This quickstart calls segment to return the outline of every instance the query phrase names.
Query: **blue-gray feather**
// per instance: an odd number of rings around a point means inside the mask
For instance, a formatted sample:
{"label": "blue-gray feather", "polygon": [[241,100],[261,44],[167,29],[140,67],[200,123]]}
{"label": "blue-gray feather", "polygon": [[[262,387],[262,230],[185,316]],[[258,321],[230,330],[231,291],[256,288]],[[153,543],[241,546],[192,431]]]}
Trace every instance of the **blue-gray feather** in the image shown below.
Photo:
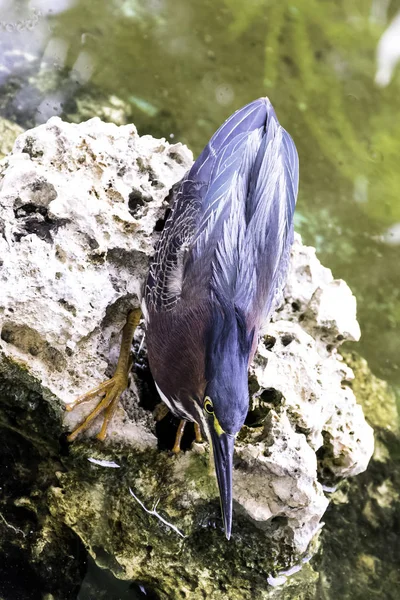
{"label": "blue-gray feather", "polygon": [[[298,185],[298,162],[296,149],[290,137],[279,124],[269,100],[264,98],[251,103],[231,116],[214,135],[192,167],[172,192],[171,211],[157,245],[154,259],[151,263],[145,291],[147,346],[150,367],[162,398],[176,415],[199,423],[212,444],[226,536],[230,538],[232,517],[232,474],[234,439],[245,421],[249,405],[248,366],[254,354],[260,327],[275,305],[285,279],[293,233],[293,217]],[[212,413],[207,408],[205,402],[212,403]]]}
{"label": "blue-gray feather", "polygon": [[261,98],[234,113],[218,130],[175,190],[171,211],[158,244],[150,270],[145,293],[146,303],[156,311],[173,310],[181,303],[189,304],[214,295],[227,300],[243,314],[249,331],[258,328],[274,307],[284,282],[293,235],[293,217],[298,185],[298,159],[295,146],[290,136],[279,124],[271,104],[267,98]]}

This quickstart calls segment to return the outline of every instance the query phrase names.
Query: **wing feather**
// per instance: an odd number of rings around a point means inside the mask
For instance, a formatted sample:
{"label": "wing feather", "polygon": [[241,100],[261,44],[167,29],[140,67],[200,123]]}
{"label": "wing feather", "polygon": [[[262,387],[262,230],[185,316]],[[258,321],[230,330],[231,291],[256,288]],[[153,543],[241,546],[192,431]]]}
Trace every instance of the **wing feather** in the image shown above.
{"label": "wing feather", "polygon": [[170,214],[157,246],[154,259],[151,264],[145,291],[146,304],[150,304],[155,310],[173,310],[179,301],[194,302],[198,297],[209,296],[215,290],[239,308],[243,313],[249,328],[257,326],[273,307],[284,281],[293,233],[293,213],[297,195],[298,179],[298,160],[295,146],[291,138],[280,125],[268,99],[262,98],[235,112],[216,132],[199,157],[175,190]]}

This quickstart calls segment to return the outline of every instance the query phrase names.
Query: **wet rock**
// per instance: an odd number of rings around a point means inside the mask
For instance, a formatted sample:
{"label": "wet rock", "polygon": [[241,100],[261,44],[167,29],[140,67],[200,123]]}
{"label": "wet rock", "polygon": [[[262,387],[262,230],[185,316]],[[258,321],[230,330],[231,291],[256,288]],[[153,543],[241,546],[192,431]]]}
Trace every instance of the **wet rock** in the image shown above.
{"label": "wet rock", "polygon": [[[85,572],[86,552],[82,542],[73,531],[60,521],[56,521],[49,515],[47,493],[48,487],[57,484],[55,472],[62,465],[53,455],[49,455],[43,446],[16,432],[9,423],[4,426],[2,409],[0,425],[0,436],[1,442],[0,459],[0,597],[5,600],[24,599],[43,599],[41,591],[48,590],[57,598],[72,600],[76,598],[76,591]],[[62,569],[59,567],[62,556]],[[0,402],[4,399],[1,393]]]}
{"label": "wet rock", "polygon": [[[336,349],[345,340],[358,339],[354,299],[345,283],[333,280],[331,272],[320,265],[313,249],[305,247],[296,237],[283,303],[268,324],[250,373],[251,406],[248,421],[238,437],[234,474],[234,534],[229,545],[222,534],[217,488],[205,444],[174,457],[165,452],[151,413],[157,401],[153,390],[138,380],[132,380],[111,426],[107,443],[102,445],[88,437],[73,446],[48,494],[51,517],[77,534],[96,561],[122,579],[142,581],[162,598],[272,598],[266,579],[302,559],[315,538],[328,503],[322,485],[364,471],[373,450],[373,436],[352,391],[353,374]],[[78,125],[65,123],[56,117],[18,137],[12,153],[0,163],[0,257],[0,395],[5,422],[46,447],[54,444],[62,429],[71,429],[88,409],[87,405],[65,417],[64,406],[111,374],[115,367],[121,330],[127,311],[139,303],[140,289],[167,206],[168,191],[192,163],[188,149],[146,136],[139,137],[133,125],[117,126],[94,119]],[[98,430],[95,422],[88,436]],[[137,345],[143,334],[137,331]]]}
{"label": "wet rock", "polygon": [[375,449],[368,470],[355,478],[344,480],[334,492],[330,494],[331,503],[324,518],[325,524],[321,537],[321,550],[313,565],[320,573],[318,584],[319,595],[325,599],[361,600],[365,598],[396,598],[400,579],[398,567],[398,525],[400,517],[400,460],[399,421],[395,395],[386,382],[378,379],[372,375],[365,360],[354,353],[346,353],[344,357],[353,370],[355,377],[351,384],[369,422],[374,428],[376,439]]}

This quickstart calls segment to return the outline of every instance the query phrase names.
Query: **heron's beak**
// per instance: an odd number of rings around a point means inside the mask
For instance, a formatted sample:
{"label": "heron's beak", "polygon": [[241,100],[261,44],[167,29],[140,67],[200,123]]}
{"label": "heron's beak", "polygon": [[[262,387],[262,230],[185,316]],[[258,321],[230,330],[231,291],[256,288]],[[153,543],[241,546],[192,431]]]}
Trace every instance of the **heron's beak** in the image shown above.
{"label": "heron's beak", "polygon": [[233,457],[235,437],[223,432],[219,434],[215,431],[214,427],[210,426],[210,431],[213,448],[215,467],[220,495],[221,507],[226,538],[230,540],[232,521],[232,479]]}

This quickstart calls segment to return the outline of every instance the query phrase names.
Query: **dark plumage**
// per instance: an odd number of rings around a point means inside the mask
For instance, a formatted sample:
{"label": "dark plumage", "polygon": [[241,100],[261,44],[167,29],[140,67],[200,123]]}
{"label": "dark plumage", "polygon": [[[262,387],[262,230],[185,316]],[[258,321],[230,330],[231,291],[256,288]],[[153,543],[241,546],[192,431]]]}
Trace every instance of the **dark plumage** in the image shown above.
{"label": "dark plumage", "polygon": [[279,124],[268,98],[260,98],[234,113],[214,135],[192,167],[174,188],[170,214],[157,246],[145,286],[143,302],[150,367],[162,398],[177,416],[197,422],[212,443],[226,535],[230,536],[232,512],[232,464],[234,437],[243,425],[248,409],[248,366],[254,356],[260,328],[276,305],[285,280],[293,234],[293,218],[298,186],[298,160],[295,146],[290,136]]}

